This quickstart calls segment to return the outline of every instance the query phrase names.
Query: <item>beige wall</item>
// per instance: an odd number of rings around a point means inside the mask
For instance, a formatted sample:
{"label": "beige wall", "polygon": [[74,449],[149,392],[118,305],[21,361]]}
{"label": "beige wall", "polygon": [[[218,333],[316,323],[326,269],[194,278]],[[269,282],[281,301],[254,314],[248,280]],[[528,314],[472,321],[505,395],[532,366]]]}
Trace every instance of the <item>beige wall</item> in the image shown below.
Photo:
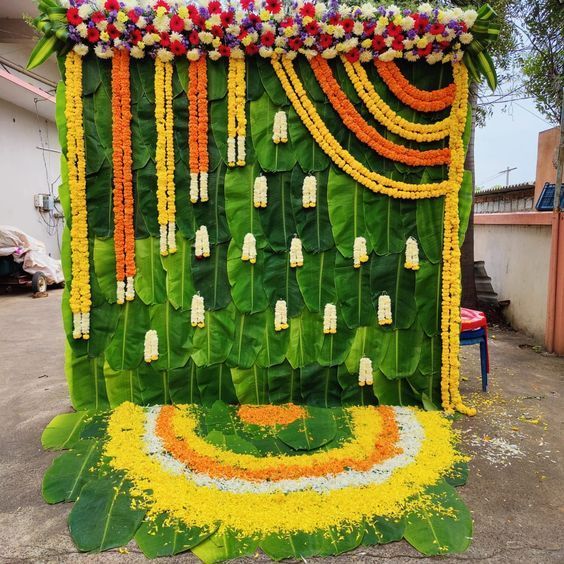
{"label": "beige wall", "polygon": [[46,213],[41,213],[34,208],[34,194],[50,192],[50,186],[56,195],[59,182],[60,166],[60,154],[56,152],[48,152],[36,148],[42,146],[59,152],[58,139],[55,124],[0,98],[0,223],[14,226],[45,243],[48,251],[55,259],[60,257],[58,241],[62,228],[62,221],[59,221],[57,227],[53,227],[54,218]]}
{"label": "beige wall", "polygon": [[544,341],[547,309],[547,295],[551,232],[551,225],[491,225],[475,224],[475,260],[484,260],[487,274],[492,278],[492,285],[500,300],[510,300],[510,304],[505,312],[508,320],[514,328],[524,331],[535,338],[541,345]]}
{"label": "beige wall", "polygon": [[550,183],[554,183],[556,179],[556,150],[558,145],[560,130],[558,126],[550,129],[543,131],[538,134],[537,163],[536,170],[535,193],[535,204],[539,198],[543,187],[546,182]]}

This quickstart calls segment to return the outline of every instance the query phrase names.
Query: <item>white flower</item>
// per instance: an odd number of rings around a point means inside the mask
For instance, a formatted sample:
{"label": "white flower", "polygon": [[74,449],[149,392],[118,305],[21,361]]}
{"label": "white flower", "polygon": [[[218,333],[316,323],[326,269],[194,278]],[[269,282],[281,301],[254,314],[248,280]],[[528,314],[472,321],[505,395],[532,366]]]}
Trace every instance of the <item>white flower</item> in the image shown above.
{"label": "white flower", "polygon": [[144,360],[148,363],[158,360],[158,335],[156,330],[148,330],[145,335],[144,346]]}
{"label": "white flower", "polygon": [[273,127],[273,132],[272,139],[275,144],[284,143],[288,142],[287,119],[286,113],[282,109],[274,114]]}
{"label": "white flower", "polygon": [[199,49],[195,48],[194,49],[190,49],[187,53],[187,59],[191,61],[195,61],[199,60],[200,56],[200,52]]}
{"label": "white flower", "polygon": [[334,26],[333,37],[337,39],[344,37],[345,33],[344,28],[340,25],[338,24]]}
{"label": "white flower", "polygon": [[82,4],[78,9],[78,15],[83,19],[87,19],[93,11],[92,7],[88,4]]}
{"label": "white flower", "polygon": [[405,255],[405,263],[404,265],[406,269],[417,270],[419,269],[419,247],[416,239],[412,237],[409,237],[406,242]]}
{"label": "white flower", "polygon": [[195,255],[197,259],[206,258],[210,256],[210,247],[208,231],[205,225],[203,225],[195,232]]}
{"label": "white flower", "polygon": [[88,53],[89,49],[87,45],[81,44],[76,44],[73,48],[74,52],[75,52],[80,56],[84,56]]}
{"label": "white flower", "polygon": [[288,328],[287,309],[287,305],[285,300],[277,300],[275,307],[275,315],[274,317],[275,331],[279,331],[284,330]]}
{"label": "white flower", "polygon": [[378,298],[378,310],[377,314],[378,318],[379,325],[391,325],[392,321],[391,299],[389,295],[385,294],[381,294]]}
{"label": "white flower", "polygon": [[302,189],[302,204],[304,208],[311,208],[316,207],[317,191],[317,180],[315,176],[311,175],[305,177],[303,182]]}
{"label": "white flower", "polygon": [[472,27],[476,20],[477,16],[477,12],[474,10],[465,10],[464,15],[463,14],[462,19],[467,26],[468,28]]}
{"label": "white flower", "polygon": [[140,16],[137,21],[136,25],[139,29],[143,29],[147,26],[147,22],[145,17],[144,16]]}
{"label": "white flower", "polygon": [[418,7],[418,11],[419,13],[428,15],[432,13],[433,7],[428,3],[423,3]]}
{"label": "white flower", "polygon": [[204,328],[205,324],[205,311],[204,298],[198,294],[195,294],[192,299],[191,308],[191,323],[192,327]]}
{"label": "white flower", "polygon": [[415,20],[410,16],[405,16],[402,21],[401,26],[403,30],[408,31],[414,27]]}
{"label": "white flower", "polygon": [[360,7],[362,11],[362,15],[364,19],[369,19],[374,17],[376,12],[376,7],[373,5],[369,3],[365,3],[360,6]]}
{"label": "white flower", "polygon": [[356,36],[362,35],[362,34],[364,31],[364,26],[362,22],[358,21],[356,21],[353,26],[353,31],[352,29],[353,34],[358,35]]}
{"label": "white flower", "polygon": [[107,59],[112,58],[113,54],[113,53],[112,49],[103,47],[104,46],[98,45],[97,45],[94,50],[96,55],[100,58],[103,59]]}
{"label": "white flower", "polygon": [[209,58],[214,61],[218,60],[221,58],[221,54],[220,52],[216,50],[213,50],[209,52]]}
{"label": "white flower", "polygon": [[360,53],[359,60],[361,63],[365,63],[370,62],[373,58],[373,53],[371,50],[367,50]]}
{"label": "white flower", "polygon": [[326,13],[327,7],[326,9],[326,4],[322,2],[318,2],[315,6],[315,14],[318,19],[319,19]]}
{"label": "white flower", "polygon": [[130,51],[130,53],[133,58],[140,59],[144,58],[145,54],[145,50],[137,46],[133,46]]}
{"label": "white flower", "polygon": [[362,357],[360,360],[359,369],[359,386],[369,385],[373,385],[373,373],[372,362],[370,358],[366,357]]}
{"label": "white flower", "polygon": [[87,25],[84,22],[76,26],[76,30],[79,34],[81,38],[85,38],[87,37],[88,29]]}
{"label": "white flower", "polygon": [[255,208],[265,208],[267,205],[267,191],[268,189],[266,176],[261,175],[255,178],[253,192],[253,203]]}
{"label": "white flower", "polygon": [[461,43],[464,44],[469,44],[473,40],[473,36],[471,33],[467,32],[466,33],[462,33],[459,37]]}
{"label": "white flower", "polygon": [[174,58],[174,54],[168,50],[164,48],[159,48],[157,51],[157,55],[160,60],[164,62],[169,62],[173,60]]}
{"label": "white flower", "polygon": [[262,46],[261,46],[259,50],[259,55],[264,58],[269,58],[271,57],[273,53],[273,49],[268,47]]}
{"label": "white flower", "polygon": [[336,57],[338,53],[337,52],[336,48],[332,47],[331,48],[325,49],[321,54],[322,57],[326,59],[331,59]]}
{"label": "white flower", "polygon": [[241,260],[245,262],[249,262],[255,265],[257,256],[256,243],[256,239],[252,233],[247,233],[244,238],[242,250]]}
{"label": "white flower", "polygon": [[198,33],[198,35],[201,42],[205,44],[211,44],[214,38],[213,34],[209,32],[203,31]]}
{"label": "white flower", "polygon": [[290,265],[292,268],[301,267],[303,266],[303,260],[302,242],[298,237],[294,237],[291,242],[289,255]]}
{"label": "white flower", "polygon": [[405,59],[411,62],[417,61],[420,57],[419,56],[416,52],[412,51],[406,51],[405,54]]}
{"label": "white flower", "polygon": [[428,64],[434,64],[443,59],[443,53],[439,51],[439,52],[432,53],[426,56],[426,60]]}
{"label": "white flower", "polygon": [[353,260],[354,268],[359,269],[361,265],[369,260],[369,257],[367,253],[367,243],[364,237],[359,236],[355,238],[353,246]]}
{"label": "white flower", "polygon": [[335,304],[327,303],[324,309],[323,328],[324,334],[336,334],[337,330],[337,310]]}

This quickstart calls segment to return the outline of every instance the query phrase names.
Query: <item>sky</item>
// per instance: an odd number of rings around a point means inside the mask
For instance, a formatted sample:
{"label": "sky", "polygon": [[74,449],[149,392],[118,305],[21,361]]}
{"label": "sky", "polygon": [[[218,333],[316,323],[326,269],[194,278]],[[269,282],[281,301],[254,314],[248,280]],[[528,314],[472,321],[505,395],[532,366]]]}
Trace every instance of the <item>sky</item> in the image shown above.
{"label": "sky", "polygon": [[509,184],[515,184],[535,180],[538,133],[554,126],[545,120],[535,108],[532,100],[520,100],[513,103],[503,112],[503,104],[494,105],[494,113],[487,121],[485,126],[477,129],[475,142],[476,178],[476,187],[487,188],[498,185],[505,185],[506,174],[497,174],[508,167],[517,169],[509,173]]}

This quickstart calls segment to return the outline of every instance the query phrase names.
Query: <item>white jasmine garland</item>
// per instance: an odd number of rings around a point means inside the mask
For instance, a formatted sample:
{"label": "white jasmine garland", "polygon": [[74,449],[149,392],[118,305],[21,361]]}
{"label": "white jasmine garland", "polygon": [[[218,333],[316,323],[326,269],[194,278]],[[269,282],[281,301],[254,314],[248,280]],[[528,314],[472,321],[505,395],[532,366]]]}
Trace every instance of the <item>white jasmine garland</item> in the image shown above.
{"label": "white jasmine garland", "polygon": [[167,237],[167,225],[165,224],[161,224],[159,228],[160,232],[160,250],[161,254],[165,254],[168,252]]}
{"label": "white jasmine garland", "polygon": [[144,359],[146,363],[158,360],[158,335],[156,330],[148,330],[145,335],[144,348]]}
{"label": "white jasmine garland", "polygon": [[195,234],[195,255],[197,259],[206,258],[210,256],[210,247],[208,231],[206,226],[202,224]]}
{"label": "white jasmine garland", "polygon": [[373,375],[372,362],[370,358],[366,357],[362,357],[360,360],[359,369],[359,386],[369,385],[373,385]]}
{"label": "white jasmine garland", "polygon": [[282,143],[286,143],[288,139],[287,122],[287,118],[286,114],[283,110],[279,110],[274,116],[273,125],[273,133],[272,138],[275,144]]}
{"label": "white jasmine garland", "polygon": [[291,242],[289,255],[290,265],[292,268],[301,267],[303,266],[303,258],[302,243],[299,238],[294,236]]}
{"label": "white jasmine garland", "polygon": [[288,328],[287,309],[287,305],[285,300],[277,300],[275,307],[275,313],[274,317],[275,331],[279,331],[284,330]]}
{"label": "white jasmine garland", "polygon": [[419,270],[419,247],[416,239],[412,237],[409,237],[406,242],[405,255],[405,268],[413,270]]}
{"label": "white jasmine garland", "polygon": [[191,203],[196,203],[199,199],[198,176],[198,172],[190,172],[190,199]]}
{"label": "white jasmine garland", "polygon": [[191,323],[192,327],[204,328],[205,324],[205,309],[204,298],[198,294],[195,294],[192,299],[191,306]]}
{"label": "white jasmine garland", "polygon": [[237,166],[245,166],[246,162],[246,137],[243,135],[237,135]]}
{"label": "white jasmine garland", "polygon": [[353,260],[354,268],[360,268],[362,264],[368,261],[369,257],[367,251],[367,243],[365,237],[356,237],[354,241],[353,248]]}
{"label": "white jasmine garland", "polygon": [[381,325],[388,325],[392,324],[392,320],[391,299],[389,295],[385,294],[381,294],[378,298],[378,313],[377,311],[378,319],[378,323]]}
{"label": "white jasmine garland", "polygon": [[202,202],[206,202],[209,200],[208,185],[208,173],[206,172],[201,172],[200,175],[200,181],[199,185],[200,195],[200,199]]}
{"label": "white jasmine garland", "polygon": [[135,295],[134,278],[130,276],[126,278],[125,295],[126,302],[127,301],[131,301],[134,299]]}
{"label": "white jasmine garland", "polygon": [[227,137],[227,155],[228,165],[232,167],[236,165],[236,141],[234,137]]}
{"label": "white jasmine garland", "polygon": [[316,207],[317,195],[317,178],[313,175],[309,175],[304,178],[302,189],[302,204],[304,208],[311,208]]}
{"label": "white jasmine garland", "polygon": [[323,329],[324,334],[336,334],[337,330],[337,310],[335,304],[327,303],[324,308]]}
{"label": "white jasmine garland", "polygon": [[267,205],[267,193],[268,189],[266,176],[261,175],[255,178],[254,186],[253,191],[253,203],[255,208],[265,208]]}
{"label": "white jasmine garland", "polygon": [[168,235],[167,240],[168,246],[168,250],[171,254],[175,253],[177,249],[176,244],[176,225],[174,221],[168,222]]}
{"label": "white jasmine garland", "polygon": [[125,281],[121,280],[117,280],[116,291],[116,298],[117,304],[122,305],[125,301]]}
{"label": "white jasmine garland", "polygon": [[252,233],[247,233],[244,238],[242,250],[241,260],[245,262],[250,262],[251,264],[255,264],[257,255],[256,244],[256,239]]}

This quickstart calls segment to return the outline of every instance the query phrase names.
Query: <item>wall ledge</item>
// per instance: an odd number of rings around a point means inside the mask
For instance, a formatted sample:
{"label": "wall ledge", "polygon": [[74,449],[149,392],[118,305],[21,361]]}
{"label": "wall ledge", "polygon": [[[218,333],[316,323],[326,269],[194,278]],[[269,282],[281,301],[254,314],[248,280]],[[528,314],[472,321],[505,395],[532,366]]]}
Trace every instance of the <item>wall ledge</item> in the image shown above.
{"label": "wall ledge", "polygon": [[533,211],[531,212],[494,213],[483,213],[474,215],[474,224],[489,225],[552,225],[552,213],[548,212],[541,212]]}

